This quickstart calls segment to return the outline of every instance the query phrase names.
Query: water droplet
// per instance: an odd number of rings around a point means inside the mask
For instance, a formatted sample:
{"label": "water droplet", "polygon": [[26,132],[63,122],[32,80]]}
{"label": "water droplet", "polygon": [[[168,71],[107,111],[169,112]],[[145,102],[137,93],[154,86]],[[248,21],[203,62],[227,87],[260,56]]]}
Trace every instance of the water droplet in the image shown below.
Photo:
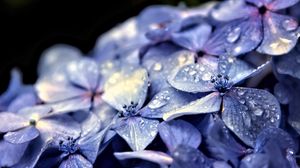
{"label": "water droplet", "polygon": [[211,79],[211,75],[209,73],[205,73],[202,77],[202,80],[207,81],[209,81]]}
{"label": "water droplet", "polygon": [[156,71],[161,71],[162,69],[163,68],[161,63],[155,63],[153,66],[153,70]]}
{"label": "water droplet", "polygon": [[262,115],[264,111],[261,109],[258,108],[254,110],[254,114],[257,116],[261,116]]}
{"label": "water droplet", "polygon": [[194,75],[198,72],[194,70],[191,70],[189,73],[189,75],[193,76]]}
{"label": "water droplet", "polygon": [[241,32],[241,28],[239,27],[237,27],[232,30],[234,31],[229,32],[226,39],[228,42],[233,43],[237,41],[240,36]]}
{"label": "water droplet", "polygon": [[180,55],[178,58],[178,61],[179,65],[183,65],[187,60],[187,59],[186,55],[182,54],[184,55]]}
{"label": "water droplet", "polygon": [[165,91],[155,96],[154,100],[151,101],[148,105],[149,108],[154,109],[160,108],[167,104],[170,99],[169,92],[167,91]]}
{"label": "water droplet", "polygon": [[287,31],[291,31],[295,30],[298,26],[298,25],[297,21],[291,18],[289,19],[284,20],[282,25],[285,30]]}
{"label": "water droplet", "polygon": [[202,66],[198,69],[203,72],[204,70],[205,72],[205,68],[206,67]]}
{"label": "water droplet", "polygon": [[243,96],[245,94],[245,90],[241,89],[240,88],[237,92],[239,96]]}

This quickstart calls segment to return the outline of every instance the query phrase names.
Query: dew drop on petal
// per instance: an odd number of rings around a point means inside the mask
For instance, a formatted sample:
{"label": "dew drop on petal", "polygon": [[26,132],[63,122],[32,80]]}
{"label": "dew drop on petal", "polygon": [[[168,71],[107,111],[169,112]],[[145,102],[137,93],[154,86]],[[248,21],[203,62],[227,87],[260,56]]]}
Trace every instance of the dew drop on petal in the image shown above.
{"label": "dew drop on petal", "polygon": [[291,31],[295,30],[298,26],[298,24],[296,20],[290,18],[285,20],[284,20],[282,24],[283,28],[287,31]]}
{"label": "dew drop on petal", "polygon": [[256,116],[261,116],[262,115],[264,111],[262,109],[258,108],[253,111]]}
{"label": "dew drop on petal", "polygon": [[152,68],[154,71],[161,71],[163,67],[161,63],[155,63]]}
{"label": "dew drop on petal", "polygon": [[231,43],[233,43],[237,41],[241,34],[241,28],[239,27],[234,28],[230,33],[228,33],[226,40]]}

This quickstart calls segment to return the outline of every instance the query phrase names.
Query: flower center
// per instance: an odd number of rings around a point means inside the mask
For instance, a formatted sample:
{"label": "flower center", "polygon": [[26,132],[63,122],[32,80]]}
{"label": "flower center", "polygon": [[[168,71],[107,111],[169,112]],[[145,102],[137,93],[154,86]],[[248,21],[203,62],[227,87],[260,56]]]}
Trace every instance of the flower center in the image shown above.
{"label": "flower center", "polygon": [[264,6],[263,6],[259,8],[259,13],[262,15],[266,13],[267,12],[267,8]]}
{"label": "flower center", "polygon": [[59,151],[60,151],[68,155],[68,154],[72,154],[76,152],[79,148],[78,143],[77,145],[76,139],[71,138],[73,137],[68,137],[67,140],[63,140],[59,141]]}
{"label": "flower center", "polygon": [[229,78],[226,74],[225,76],[220,74],[219,74],[215,76],[213,76],[212,75],[211,80],[210,82],[214,84],[215,89],[219,91],[222,94],[220,95],[224,95],[224,93],[228,91],[231,87],[231,85],[229,83]]}
{"label": "flower center", "polygon": [[36,124],[36,120],[32,119],[31,120],[30,118],[29,123],[31,126],[35,126]]}
{"label": "flower center", "polygon": [[135,102],[131,101],[130,105],[123,105],[124,112],[123,110],[122,114],[124,117],[128,117],[135,116],[137,113],[136,106],[137,108],[138,103],[133,103]]}

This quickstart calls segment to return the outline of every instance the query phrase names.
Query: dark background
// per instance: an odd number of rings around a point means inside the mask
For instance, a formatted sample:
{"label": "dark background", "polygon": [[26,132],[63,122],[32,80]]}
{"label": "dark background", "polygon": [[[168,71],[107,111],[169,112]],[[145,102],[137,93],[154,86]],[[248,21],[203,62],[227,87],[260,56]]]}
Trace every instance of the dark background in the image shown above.
{"label": "dark background", "polygon": [[[147,6],[155,4],[168,4],[177,5],[181,0],[95,0],[96,1],[88,0],[77,1],[73,0],[0,0],[0,52],[1,56],[0,67],[0,92],[4,91],[8,84],[10,76],[10,70],[14,67],[18,67],[23,73],[25,83],[34,83],[36,79],[36,69],[39,57],[43,50],[52,45],[58,43],[66,43],[77,47],[86,53],[92,49],[98,36],[129,17],[137,15],[141,10]],[[199,4],[202,0],[185,0],[185,3],[190,6]]]}

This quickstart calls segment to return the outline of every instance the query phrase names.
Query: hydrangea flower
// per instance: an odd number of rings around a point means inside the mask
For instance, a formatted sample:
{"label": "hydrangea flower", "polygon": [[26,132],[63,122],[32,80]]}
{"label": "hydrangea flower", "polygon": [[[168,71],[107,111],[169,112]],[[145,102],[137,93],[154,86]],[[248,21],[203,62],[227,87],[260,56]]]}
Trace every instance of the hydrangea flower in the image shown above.
{"label": "hydrangea flower", "polygon": [[[258,52],[273,55],[281,55],[287,53],[296,45],[299,34],[298,23],[296,19],[290,16],[278,13],[278,11],[292,6],[298,2],[298,0],[288,0],[284,1],[280,0],[269,1],[261,0],[229,0],[220,4],[219,7],[212,11],[212,17],[216,20],[226,22],[225,25],[220,27],[215,31],[210,40],[219,50],[218,54],[221,55],[227,50],[231,50],[233,55],[246,53],[256,48]],[[238,14],[230,11],[240,11]]]}
{"label": "hydrangea flower", "polygon": [[192,64],[184,66],[170,75],[169,82],[171,85],[177,89],[188,92],[213,92],[206,96],[179,108],[170,111],[164,114],[163,118],[166,120],[170,120],[183,115],[212,113],[220,111],[222,106],[222,118],[226,126],[234,132],[242,141],[248,145],[253,146],[254,141],[259,132],[264,128],[271,126],[278,127],[280,120],[280,107],[275,97],[268,92],[264,90],[250,88],[234,87],[234,85],[247,78],[262,69],[267,63],[256,69],[252,68],[244,62],[238,60],[230,57],[219,58],[217,66],[211,66],[208,64]]}

